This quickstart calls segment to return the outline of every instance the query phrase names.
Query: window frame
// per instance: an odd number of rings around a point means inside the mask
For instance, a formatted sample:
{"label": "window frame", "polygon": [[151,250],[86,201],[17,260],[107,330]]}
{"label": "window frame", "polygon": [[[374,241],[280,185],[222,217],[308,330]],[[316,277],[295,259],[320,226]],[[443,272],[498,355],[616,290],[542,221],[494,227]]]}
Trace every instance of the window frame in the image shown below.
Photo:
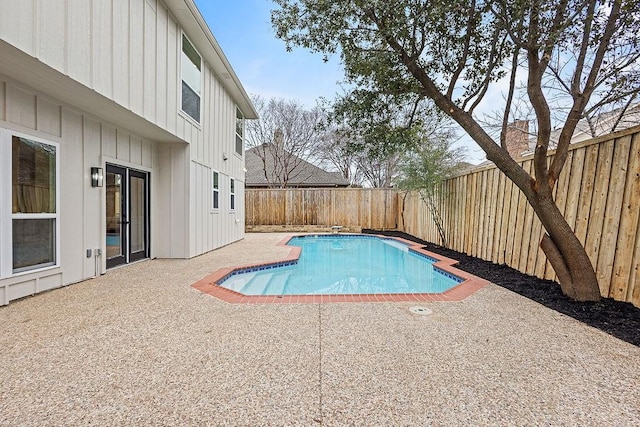
{"label": "window frame", "polygon": [[[211,179],[211,211],[215,213],[220,212],[220,181],[221,175],[217,170],[212,170]],[[215,196],[217,193],[217,207],[215,204],[216,199]],[[215,178],[217,175],[217,188]]]}
{"label": "window frame", "polygon": [[[30,274],[60,267],[61,256],[60,251],[61,246],[60,201],[61,197],[60,178],[60,163],[61,159],[60,150],[60,143],[21,132],[0,127],[0,259],[0,278],[7,278]],[[12,206],[13,191],[12,184],[13,155],[12,136],[22,138],[53,147],[55,151],[55,213],[14,213]],[[54,219],[53,234],[53,252],[54,263],[47,263],[13,269],[13,220],[31,220],[33,219]]]}
{"label": "window frame", "polygon": [[[180,65],[179,86],[179,110],[182,116],[192,121],[199,126],[202,124],[202,113],[203,99],[202,101],[203,74],[202,70],[204,62],[200,53],[186,34],[187,33],[182,32],[180,42],[179,61]],[[183,56],[187,56],[188,59],[191,60],[184,50],[184,41],[186,40],[193,50],[198,56],[200,60],[200,65],[198,70],[200,75],[200,82],[201,88],[199,93],[186,81],[184,79],[183,60]],[[183,109],[183,89],[182,85],[184,82],[198,97],[199,100],[198,105],[198,117],[197,119],[191,116],[188,112]]]}
{"label": "window frame", "polygon": [[235,207],[235,198],[236,194],[235,187],[235,179],[231,177],[230,176],[229,181],[230,196],[229,199],[229,210],[231,213],[235,212],[236,208]]}
{"label": "window frame", "polygon": [[[237,105],[236,107],[235,130],[234,153],[242,158],[244,155],[244,145],[245,125],[245,120],[244,115]],[[238,141],[240,141],[240,152],[238,152]],[[241,122],[240,128],[239,128],[238,123]],[[239,134],[237,129],[241,129]]]}

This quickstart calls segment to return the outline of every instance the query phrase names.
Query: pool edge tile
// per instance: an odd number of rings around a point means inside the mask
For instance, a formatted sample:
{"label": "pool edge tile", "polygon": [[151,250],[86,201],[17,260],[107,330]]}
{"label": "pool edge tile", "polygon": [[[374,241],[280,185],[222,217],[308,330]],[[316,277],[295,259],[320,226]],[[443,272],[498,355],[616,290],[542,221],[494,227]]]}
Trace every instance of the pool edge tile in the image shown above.
{"label": "pool edge tile", "polygon": [[223,268],[219,269],[199,280],[191,285],[194,289],[228,303],[235,304],[320,303],[349,302],[424,302],[461,301],[473,294],[491,282],[453,267],[458,261],[428,251],[421,245],[403,238],[378,235],[344,234],[343,237],[354,236],[378,237],[387,240],[395,240],[406,245],[411,251],[429,258],[437,260],[432,264],[446,276],[451,275],[461,281],[456,285],[442,293],[376,294],[346,294],[316,295],[283,295],[279,297],[274,295],[247,295],[222,287],[217,283],[237,273],[254,268],[260,270],[264,267],[272,267],[298,261],[301,251],[300,247],[286,245],[294,237],[304,237],[322,234],[303,235],[293,234],[285,237],[275,245],[291,248],[285,258],[273,261]]}

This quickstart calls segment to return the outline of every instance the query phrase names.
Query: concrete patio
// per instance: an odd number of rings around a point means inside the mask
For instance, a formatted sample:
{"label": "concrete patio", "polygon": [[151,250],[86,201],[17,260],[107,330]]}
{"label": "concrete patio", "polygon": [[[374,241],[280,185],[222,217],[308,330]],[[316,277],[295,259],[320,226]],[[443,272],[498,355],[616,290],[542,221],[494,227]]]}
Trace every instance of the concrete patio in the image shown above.
{"label": "concrete patio", "polygon": [[0,306],[0,356],[2,371],[0,386],[0,425],[387,425],[639,425],[640,349],[603,333],[495,285],[488,285],[463,301],[420,303],[434,312],[425,316],[408,311],[414,303],[227,304],[189,286],[218,268],[284,258],[289,250],[276,246],[285,234],[248,234],[242,241],[191,260],[152,260],[118,269],[98,278]]}

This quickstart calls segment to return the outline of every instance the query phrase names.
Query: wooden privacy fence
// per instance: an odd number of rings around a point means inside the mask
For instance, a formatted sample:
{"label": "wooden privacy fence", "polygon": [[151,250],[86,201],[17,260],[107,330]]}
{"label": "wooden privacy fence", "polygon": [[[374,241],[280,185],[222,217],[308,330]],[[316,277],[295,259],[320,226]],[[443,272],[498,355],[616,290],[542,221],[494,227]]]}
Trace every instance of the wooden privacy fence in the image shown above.
{"label": "wooden privacy fence", "polygon": [[[555,198],[560,209],[584,246],[595,268],[602,295],[640,305],[640,126],[620,132],[574,145],[570,148],[567,161],[555,189]],[[436,204],[443,218],[447,238],[452,249],[500,264],[506,264],[520,271],[542,278],[556,280],[556,275],[539,246],[544,230],[524,196],[494,165],[445,181],[439,188]],[[442,243],[430,213],[417,194],[412,193],[405,196],[399,195],[400,212],[398,229],[431,242]],[[529,173],[532,169],[532,159],[529,155],[520,162]]]}
{"label": "wooden privacy fence", "polygon": [[272,225],[306,225],[329,226],[337,225],[354,228],[397,229],[398,206],[397,191],[392,189],[366,189],[344,188],[331,188],[329,189],[245,189],[246,224],[250,227]]}
{"label": "wooden privacy fence", "polygon": [[[640,126],[613,134],[576,144],[570,148],[565,166],[555,188],[555,198],[560,209],[586,249],[595,268],[602,295],[640,305]],[[521,191],[494,166],[486,166],[444,182],[438,187],[436,205],[441,215],[449,247],[455,250],[500,264],[506,264],[522,272],[542,278],[556,280],[556,274],[539,246],[544,230]],[[433,243],[442,244],[431,214],[417,193],[404,193],[391,189],[246,189],[246,226],[287,226],[308,225],[325,226],[340,225],[351,228],[397,229]],[[531,155],[519,161],[525,170],[532,172],[532,160]]]}

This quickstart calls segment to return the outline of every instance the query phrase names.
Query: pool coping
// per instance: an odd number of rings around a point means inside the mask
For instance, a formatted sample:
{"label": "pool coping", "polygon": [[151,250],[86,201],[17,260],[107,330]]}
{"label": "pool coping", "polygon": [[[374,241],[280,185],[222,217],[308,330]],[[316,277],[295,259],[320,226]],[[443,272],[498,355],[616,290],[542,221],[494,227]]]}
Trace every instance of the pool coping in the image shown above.
{"label": "pool coping", "polygon": [[340,294],[318,295],[246,295],[226,288],[217,284],[236,272],[253,269],[260,269],[290,264],[298,261],[302,247],[290,246],[286,244],[294,237],[301,237],[317,235],[327,236],[336,236],[335,234],[319,233],[312,234],[296,234],[287,236],[275,245],[290,248],[288,255],[283,259],[253,264],[241,265],[229,268],[221,268],[190,285],[199,291],[231,304],[261,304],[284,303],[327,303],[350,302],[415,302],[462,301],[491,282],[453,267],[458,261],[428,251],[420,244],[398,237],[394,237],[372,234],[342,233],[337,236],[360,236],[377,237],[387,240],[394,240],[407,245],[409,250],[437,261],[433,265],[443,273],[452,275],[463,280],[459,284],[442,293],[369,294]]}

